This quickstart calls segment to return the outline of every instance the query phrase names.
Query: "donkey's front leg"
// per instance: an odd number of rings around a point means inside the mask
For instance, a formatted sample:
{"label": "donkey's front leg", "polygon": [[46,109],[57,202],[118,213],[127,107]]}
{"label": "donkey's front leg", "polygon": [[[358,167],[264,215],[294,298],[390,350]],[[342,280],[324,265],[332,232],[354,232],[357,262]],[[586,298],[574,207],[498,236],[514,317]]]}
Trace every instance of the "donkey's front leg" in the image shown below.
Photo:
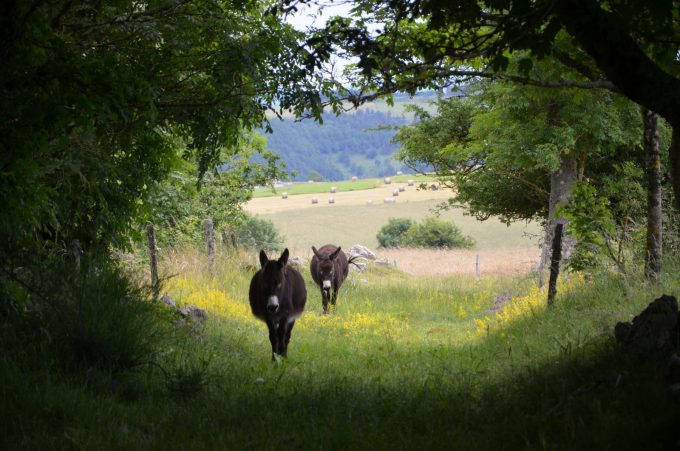
{"label": "donkey's front leg", "polygon": [[336,303],[338,291],[338,287],[336,284],[333,288],[333,292],[331,300],[331,304],[332,304],[334,311],[336,308]]}
{"label": "donkey's front leg", "polygon": [[288,327],[288,317],[282,317],[279,322],[277,331],[278,347],[277,354],[283,357],[287,357],[287,347],[286,338]]}
{"label": "donkey's front leg", "polygon": [[276,355],[278,352],[279,345],[278,328],[278,324],[272,319],[267,320],[267,324],[269,332],[269,337],[272,349],[272,361],[276,361]]}
{"label": "donkey's front leg", "polygon": [[321,292],[322,298],[323,312],[324,314],[328,314],[328,310],[329,298],[330,295],[329,291],[325,290],[322,288]]}

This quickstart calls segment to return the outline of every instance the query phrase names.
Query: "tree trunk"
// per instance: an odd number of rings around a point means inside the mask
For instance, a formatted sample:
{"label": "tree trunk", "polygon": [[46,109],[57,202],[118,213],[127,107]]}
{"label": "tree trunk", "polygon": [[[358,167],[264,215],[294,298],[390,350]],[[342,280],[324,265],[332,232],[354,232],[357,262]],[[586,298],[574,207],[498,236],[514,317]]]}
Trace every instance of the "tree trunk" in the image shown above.
{"label": "tree trunk", "polygon": [[662,198],[660,172],[660,159],[658,125],[658,115],[646,108],[641,106],[641,111],[644,124],[644,132],[643,143],[645,151],[646,161],[647,195],[647,225],[645,263],[645,277],[649,280],[657,280],[661,272],[662,258],[663,221],[662,206]]}
{"label": "tree trunk", "polygon": [[567,227],[568,222],[565,218],[555,217],[555,211],[558,205],[566,203],[570,197],[573,184],[578,180],[579,168],[577,155],[571,154],[562,154],[560,168],[551,174],[550,191],[548,218],[545,229],[545,236],[542,248],[541,259],[539,266],[539,286],[543,286],[545,269],[548,265],[551,258],[554,233],[556,224],[562,224],[564,228],[564,233],[562,247],[562,255],[563,259],[568,259],[573,251],[574,246],[576,242],[575,238],[569,235]]}
{"label": "tree trunk", "polygon": [[548,295],[548,305],[551,306],[554,302],[557,291],[557,281],[559,274],[561,258],[561,254],[563,230],[563,224],[558,224],[555,226],[553,242],[551,243],[552,249]]}
{"label": "tree trunk", "polygon": [[205,233],[205,237],[207,246],[207,252],[210,262],[214,261],[215,247],[215,239],[214,228],[212,219],[208,218],[204,220]]}
{"label": "tree trunk", "polygon": [[680,211],[680,119],[677,124],[672,124],[673,130],[671,144],[669,148],[669,167],[674,196],[674,201],[673,203],[676,209]]}
{"label": "tree trunk", "polygon": [[150,257],[151,281],[154,299],[158,298],[160,288],[158,272],[157,254],[158,250],[156,243],[155,232],[153,224],[148,223],[146,228],[147,234],[149,255]]}

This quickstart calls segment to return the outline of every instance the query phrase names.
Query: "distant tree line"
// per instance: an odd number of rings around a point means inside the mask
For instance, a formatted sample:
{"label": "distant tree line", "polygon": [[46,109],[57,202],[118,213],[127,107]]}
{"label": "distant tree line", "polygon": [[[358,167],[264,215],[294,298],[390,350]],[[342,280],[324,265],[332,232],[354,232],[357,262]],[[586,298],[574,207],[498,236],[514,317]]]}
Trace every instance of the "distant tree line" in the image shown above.
{"label": "distant tree line", "polygon": [[367,177],[380,177],[393,174],[405,166],[392,157],[399,147],[391,141],[397,127],[412,122],[406,115],[394,115],[389,111],[382,111],[370,109],[361,109],[353,113],[336,116],[328,112],[322,115],[323,124],[310,121],[296,121],[291,118],[280,121],[271,120],[272,134],[267,134],[268,148],[280,155],[295,180],[311,180],[313,175],[320,174],[323,179],[332,180],[348,179],[352,176]]}

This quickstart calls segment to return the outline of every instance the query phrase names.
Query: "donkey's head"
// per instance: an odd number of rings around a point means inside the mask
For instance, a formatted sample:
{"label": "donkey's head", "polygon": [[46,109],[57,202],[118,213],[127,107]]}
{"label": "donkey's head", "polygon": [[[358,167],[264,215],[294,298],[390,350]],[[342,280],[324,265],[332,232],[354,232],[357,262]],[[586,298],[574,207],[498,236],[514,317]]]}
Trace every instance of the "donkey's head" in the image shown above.
{"label": "donkey's head", "polygon": [[337,256],[341,250],[340,246],[333,252],[329,254],[322,254],[312,245],[312,249],[319,262],[318,267],[318,274],[322,282],[322,289],[325,291],[329,291],[332,286],[332,282],[335,276],[336,266],[334,263]]}
{"label": "donkey's head", "polygon": [[266,296],[267,302],[267,310],[271,313],[277,313],[279,309],[281,296],[286,279],[286,267],[289,255],[287,247],[283,252],[278,260],[269,260],[264,250],[261,250],[259,257],[262,269],[261,284],[262,293]]}

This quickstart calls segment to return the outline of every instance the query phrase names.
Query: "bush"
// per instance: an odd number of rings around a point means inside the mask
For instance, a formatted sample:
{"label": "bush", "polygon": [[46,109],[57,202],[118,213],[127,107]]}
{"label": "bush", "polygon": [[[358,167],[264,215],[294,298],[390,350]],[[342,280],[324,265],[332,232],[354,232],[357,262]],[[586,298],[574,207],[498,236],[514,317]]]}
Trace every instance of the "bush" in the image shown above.
{"label": "bush", "polygon": [[402,245],[412,247],[447,248],[470,248],[475,245],[475,241],[471,237],[463,235],[462,231],[453,222],[444,221],[434,218],[425,218],[422,223],[412,225],[404,234],[402,238]]}
{"label": "bush", "polygon": [[[22,280],[21,284],[6,284],[6,289],[0,291],[1,302],[8,306],[0,327],[0,344],[8,345],[18,340],[17,353],[25,353],[29,349],[40,350],[47,360],[52,359],[67,368],[96,368],[113,374],[154,362],[161,349],[167,345],[167,339],[173,329],[167,309],[153,301],[151,290],[131,280],[129,275],[115,262],[110,261],[106,255],[94,257],[89,254],[82,255],[79,266],[71,257],[45,252],[39,266],[24,267],[18,275],[11,275],[12,280]],[[8,335],[15,335],[15,341]],[[0,279],[0,283],[8,281]]]}
{"label": "bush", "polygon": [[413,220],[406,218],[389,218],[388,223],[380,229],[377,235],[377,239],[381,247],[398,247],[402,245],[402,240],[403,236],[415,222]]}
{"label": "bush", "polygon": [[101,368],[115,372],[153,363],[171,331],[171,327],[167,312],[162,306],[152,302],[151,290],[137,285],[128,278],[115,264],[106,263],[102,264],[90,264],[63,287],[54,304],[57,323],[52,325],[55,334],[65,346],[64,350],[76,364]]}
{"label": "bush", "polygon": [[237,245],[244,247],[276,251],[281,250],[283,244],[283,240],[272,221],[252,216],[247,216],[245,220],[239,225],[235,231]]}

